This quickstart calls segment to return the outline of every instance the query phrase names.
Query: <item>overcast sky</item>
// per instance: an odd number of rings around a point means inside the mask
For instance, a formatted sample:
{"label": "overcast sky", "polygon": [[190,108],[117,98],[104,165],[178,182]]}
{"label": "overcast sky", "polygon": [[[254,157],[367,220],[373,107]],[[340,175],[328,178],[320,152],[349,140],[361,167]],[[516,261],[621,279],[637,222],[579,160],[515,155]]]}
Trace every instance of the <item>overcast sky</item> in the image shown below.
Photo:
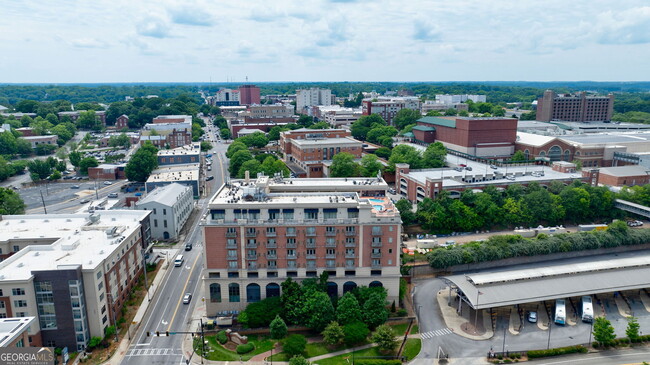
{"label": "overcast sky", "polygon": [[251,82],[272,81],[407,81],[524,80],[557,81],[569,80],[620,81],[650,81],[650,2],[646,0],[445,0],[233,0],[159,0],[155,1],[123,0],[66,1],[0,0],[0,82],[209,82],[244,82],[246,75]]}

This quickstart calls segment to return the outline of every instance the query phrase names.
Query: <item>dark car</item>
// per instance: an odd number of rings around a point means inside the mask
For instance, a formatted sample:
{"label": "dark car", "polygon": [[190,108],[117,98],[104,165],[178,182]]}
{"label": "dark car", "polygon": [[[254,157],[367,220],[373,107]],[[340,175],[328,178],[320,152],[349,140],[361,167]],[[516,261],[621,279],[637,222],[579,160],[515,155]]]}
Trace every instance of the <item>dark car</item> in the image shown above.
{"label": "dark car", "polygon": [[206,179],[206,181],[210,181],[214,179],[214,176],[207,176]]}

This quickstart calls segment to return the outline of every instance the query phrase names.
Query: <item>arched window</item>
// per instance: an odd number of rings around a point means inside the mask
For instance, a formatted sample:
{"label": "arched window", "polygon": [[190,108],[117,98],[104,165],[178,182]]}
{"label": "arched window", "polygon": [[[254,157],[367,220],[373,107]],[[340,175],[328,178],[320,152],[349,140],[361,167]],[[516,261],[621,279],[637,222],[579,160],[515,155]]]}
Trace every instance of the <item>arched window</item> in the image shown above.
{"label": "arched window", "polygon": [[259,302],[261,299],[261,295],[260,286],[257,284],[252,283],[254,284],[249,284],[246,289],[247,295],[247,302],[250,303],[255,302]]}
{"label": "arched window", "polygon": [[383,284],[379,281],[374,281],[369,284],[369,287],[383,287]]}
{"label": "arched window", "polygon": [[530,159],[530,152],[527,148],[524,152],[525,159],[528,160]]}
{"label": "arched window", "polygon": [[235,283],[231,283],[228,288],[229,290],[229,302],[240,302],[240,288],[239,284]]}
{"label": "arched window", "polygon": [[562,157],[562,150],[560,146],[554,145],[549,150],[548,157],[549,157],[551,161],[560,161]]}
{"label": "arched window", "polygon": [[210,301],[213,302],[221,302],[221,291],[220,284],[214,283],[209,285],[211,286],[209,288],[210,292]]}
{"label": "arched window", "polygon": [[358,285],[354,282],[350,281],[346,282],[345,282],[343,286],[343,294],[344,294],[355,289],[357,286]]}
{"label": "arched window", "polygon": [[566,162],[570,161],[570,157],[571,153],[568,149],[564,151],[564,156],[563,161],[568,161]]}
{"label": "arched window", "polygon": [[280,295],[280,286],[276,283],[271,283],[266,285],[266,296],[267,298],[274,297],[279,297]]}
{"label": "arched window", "polygon": [[327,294],[331,297],[337,297],[338,295],[338,286],[336,283],[332,282],[327,282]]}
{"label": "arched window", "polygon": [[544,151],[540,151],[539,154],[540,157],[544,157],[546,156],[546,152]]}

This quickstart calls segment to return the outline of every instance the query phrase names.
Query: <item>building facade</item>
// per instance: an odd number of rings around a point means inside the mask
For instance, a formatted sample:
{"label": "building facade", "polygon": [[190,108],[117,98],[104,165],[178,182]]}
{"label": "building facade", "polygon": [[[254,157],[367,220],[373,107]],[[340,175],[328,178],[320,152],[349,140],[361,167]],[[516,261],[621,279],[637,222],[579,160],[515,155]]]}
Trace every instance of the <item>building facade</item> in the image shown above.
{"label": "building facade", "polygon": [[243,310],[248,304],[281,294],[280,284],[287,278],[298,280],[317,277],[323,272],[329,273],[327,291],[332,296],[340,296],[358,286],[383,286],[388,290],[388,301],[396,300],[399,290],[399,253],[401,234],[401,221],[398,211],[384,194],[388,186],[383,180],[374,178],[322,179],[297,179],[285,180],[261,176],[251,181],[237,180],[221,187],[209,203],[209,212],[202,220],[205,254],[203,280],[205,286],[207,313],[210,317],[223,310]]}
{"label": "building facade", "polygon": [[594,122],[611,121],[613,113],[614,99],[614,95],[610,94],[606,96],[596,96],[588,95],[584,92],[576,94],[558,94],[548,89],[537,102],[537,120],[546,122],[553,121]]}
{"label": "building facade", "polygon": [[124,129],[125,128],[129,128],[128,122],[129,124],[129,117],[126,115],[124,114],[116,118],[115,127],[118,130]]}
{"label": "building facade", "polygon": [[157,188],[151,192],[145,197],[136,203],[135,209],[141,210],[152,211],[150,218],[151,228],[151,234],[154,239],[175,240],[187,221],[192,211],[194,205],[192,188],[186,185],[176,183]]}
{"label": "building facade", "polygon": [[239,87],[240,101],[240,105],[247,105],[260,104],[261,99],[260,98],[260,88],[254,85],[243,85]]}
{"label": "building facade", "polygon": [[305,108],[319,105],[328,106],[332,104],[331,102],[332,98],[331,90],[327,89],[313,88],[308,89],[300,89],[296,91],[296,110],[300,113],[304,112]]}
{"label": "building facade", "polygon": [[187,145],[168,150],[164,149],[158,151],[157,155],[158,161],[158,166],[181,164],[193,164],[201,162],[200,155],[201,154],[200,147],[200,143],[193,143],[188,145]]}
{"label": "building facade", "polygon": [[161,167],[153,171],[145,183],[146,192],[150,192],[157,188],[165,186],[173,183],[177,183],[191,187],[193,191],[193,195],[196,197],[200,196],[204,188],[203,173],[199,163],[189,164],[167,165]]}
{"label": "building facade", "polygon": [[240,104],[240,91],[231,89],[221,89],[216,92],[214,100],[214,105],[221,106],[236,106]]}
{"label": "building facade", "polygon": [[420,100],[416,97],[380,97],[373,99],[364,99],[362,102],[362,114],[364,115],[379,114],[389,125],[393,125],[393,119],[399,110],[404,109],[420,110]]}
{"label": "building facade", "polygon": [[[85,110],[80,110],[76,111],[69,111],[59,112],[58,114],[59,118],[61,118],[65,116],[68,116],[72,122],[75,122],[79,117],[81,112],[85,112]],[[102,124],[102,126],[106,126],[106,112],[104,111],[94,111],[96,117]]]}
{"label": "building facade", "polygon": [[458,95],[443,94],[435,95],[435,99],[436,103],[447,104],[452,104],[463,103],[471,99],[475,104],[476,103],[486,102],[486,95],[456,94]]}
{"label": "building facade", "polygon": [[37,136],[21,137],[22,138],[29,142],[32,148],[36,148],[39,144],[40,145],[44,144],[57,146],[58,136],[56,135],[45,135],[41,136]]}
{"label": "building facade", "polygon": [[147,141],[151,142],[155,146],[160,149],[168,147],[172,149],[191,144],[192,142],[192,130],[191,123],[168,123],[158,122],[156,123],[149,123],[144,126],[141,131],[140,143],[143,144]]}

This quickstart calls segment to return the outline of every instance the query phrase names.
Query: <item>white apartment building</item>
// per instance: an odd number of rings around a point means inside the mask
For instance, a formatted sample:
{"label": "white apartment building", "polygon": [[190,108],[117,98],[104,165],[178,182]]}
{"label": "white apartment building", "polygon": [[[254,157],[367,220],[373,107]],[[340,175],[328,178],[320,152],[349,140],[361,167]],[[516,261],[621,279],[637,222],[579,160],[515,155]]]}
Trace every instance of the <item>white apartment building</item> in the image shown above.
{"label": "white apartment building", "polygon": [[187,221],[192,211],[194,202],[192,187],[176,183],[172,183],[168,185],[156,188],[145,197],[136,203],[136,209],[148,211],[152,211],[150,218],[152,237],[156,239],[174,240],[178,237],[179,233]]}
{"label": "white apartment building", "polygon": [[215,93],[215,100],[218,102],[240,102],[240,91],[237,89],[221,89]]}
{"label": "white apartment building", "polygon": [[477,95],[465,94],[457,95],[443,94],[435,95],[435,99],[437,103],[450,105],[464,102],[468,100],[471,100],[476,103],[482,102],[486,102],[486,95]]}
{"label": "white apartment building", "polygon": [[302,113],[304,108],[312,106],[321,105],[331,105],[331,101],[332,97],[331,90],[327,89],[313,88],[308,89],[303,89],[297,90],[296,95],[296,109],[298,113]]}

